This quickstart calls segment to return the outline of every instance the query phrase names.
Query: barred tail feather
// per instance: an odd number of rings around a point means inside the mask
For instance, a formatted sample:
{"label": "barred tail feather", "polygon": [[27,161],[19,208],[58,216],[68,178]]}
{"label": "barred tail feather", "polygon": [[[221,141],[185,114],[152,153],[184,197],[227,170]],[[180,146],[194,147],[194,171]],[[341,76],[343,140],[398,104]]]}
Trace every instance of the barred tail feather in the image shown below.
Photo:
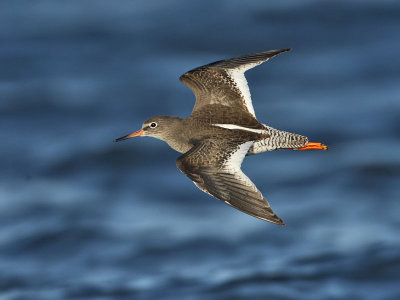
{"label": "barred tail feather", "polygon": [[270,135],[270,137],[255,142],[246,154],[249,155],[257,154],[278,149],[296,149],[304,147],[308,144],[308,138],[304,136],[297,134],[278,130],[268,126],[266,126],[267,130]]}

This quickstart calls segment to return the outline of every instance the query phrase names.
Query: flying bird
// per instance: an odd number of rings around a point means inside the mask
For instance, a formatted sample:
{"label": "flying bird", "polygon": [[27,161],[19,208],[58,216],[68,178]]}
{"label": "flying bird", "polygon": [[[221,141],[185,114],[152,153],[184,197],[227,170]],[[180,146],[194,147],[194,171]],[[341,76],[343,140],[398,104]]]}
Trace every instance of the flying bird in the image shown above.
{"label": "flying bird", "polygon": [[139,136],[149,136],[165,141],[173,149],[183,154],[178,158],[176,163],[179,170],[189,177],[200,190],[251,216],[280,225],[284,225],[283,220],[276,215],[268,202],[254,184],[241,170],[241,165],[245,156],[257,154],[278,149],[307,150],[312,149],[327,150],[327,146],[321,143],[309,142],[307,137],[294,133],[278,130],[259,122],[255,114],[247,81],[244,75],[246,71],[260,64],[281,53],[291,50],[291,48],[256,53],[219,61],[196,68],[182,75],[179,79],[192,90],[196,97],[195,105],[190,116],[186,118],[182,118],[170,116],[159,116],[153,117],[144,122],[141,129],[115,140],[116,142]]}

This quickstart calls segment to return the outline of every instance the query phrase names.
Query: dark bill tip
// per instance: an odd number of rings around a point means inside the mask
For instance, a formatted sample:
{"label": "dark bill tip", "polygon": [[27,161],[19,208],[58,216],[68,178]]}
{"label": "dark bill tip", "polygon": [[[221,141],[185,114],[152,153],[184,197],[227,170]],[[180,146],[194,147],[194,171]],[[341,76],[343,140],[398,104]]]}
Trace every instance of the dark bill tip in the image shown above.
{"label": "dark bill tip", "polygon": [[121,137],[114,140],[113,142],[118,142],[128,139],[128,135]]}
{"label": "dark bill tip", "polygon": [[118,142],[128,139],[138,136],[142,136],[144,132],[143,131],[142,129],[141,129],[137,131],[132,133],[119,138],[114,140],[114,142]]}

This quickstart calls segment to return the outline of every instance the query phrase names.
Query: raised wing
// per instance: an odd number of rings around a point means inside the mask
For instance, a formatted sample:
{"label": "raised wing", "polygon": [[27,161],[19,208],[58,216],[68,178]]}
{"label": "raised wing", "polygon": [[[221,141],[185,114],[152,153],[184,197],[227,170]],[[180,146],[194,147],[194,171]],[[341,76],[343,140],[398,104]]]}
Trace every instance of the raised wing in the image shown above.
{"label": "raised wing", "polygon": [[252,141],[234,145],[230,142],[216,144],[210,140],[203,140],[182,156],[177,161],[178,168],[192,180],[198,188],[237,209],[252,216],[280,225],[284,225],[284,222],[274,213],[266,199],[246,175],[241,170],[241,164],[245,155],[253,143]]}
{"label": "raised wing", "polygon": [[179,79],[192,90],[196,97],[196,102],[193,111],[198,110],[203,106],[210,104],[220,104],[239,108],[247,111],[255,117],[255,114],[247,81],[243,74],[248,70],[283,52],[291,50],[290,47],[286,49],[274,50],[247,55],[225,60],[215,62],[192,70],[182,75]]}

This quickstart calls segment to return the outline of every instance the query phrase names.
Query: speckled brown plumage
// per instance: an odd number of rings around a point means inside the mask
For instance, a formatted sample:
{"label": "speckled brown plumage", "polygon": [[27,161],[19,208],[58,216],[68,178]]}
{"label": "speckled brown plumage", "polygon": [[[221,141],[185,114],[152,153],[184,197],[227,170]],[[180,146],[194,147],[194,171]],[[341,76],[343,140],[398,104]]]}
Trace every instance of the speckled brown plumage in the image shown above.
{"label": "speckled brown plumage", "polygon": [[278,130],[261,123],[256,118],[247,82],[244,76],[245,71],[268,60],[278,54],[291,49],[282,49],[263,52],[220,61],[197,68],[186,73],[179,78],[182,82],[192,89],[196,97],[196,102],[191,115],[184,119],[176,117],[160,116],[151,118],[145,122],[140,130],[116,140],[118,141],[137,136],[151,136],[162,140],[168,143],[170,147],[184,154],[177,159],[177,167],[186,175],[203,191],[213,196],[243,212],[261,219],[281,225],[285,224],[273,211],[267,201],[253,183],[241,170],[241,163],[246,155],[256,154],[277,149],[327,149],[324,145],[315,142],[309,147],[307,137],[292,133]]}

